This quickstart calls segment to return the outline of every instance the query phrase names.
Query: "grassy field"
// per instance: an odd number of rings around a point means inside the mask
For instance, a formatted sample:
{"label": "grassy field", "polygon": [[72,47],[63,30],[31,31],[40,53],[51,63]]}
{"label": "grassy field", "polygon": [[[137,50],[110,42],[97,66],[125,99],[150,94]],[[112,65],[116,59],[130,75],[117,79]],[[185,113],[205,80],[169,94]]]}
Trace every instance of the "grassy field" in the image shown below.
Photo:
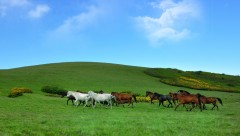
{"label": "grassy field", "polygon": [[[7,70],[0,70],[0,135],[84,135],[88,136],[95,135],[111,135],[115,136],[120,135],[145,135],[149,136],[160,135],[202,135],[223,136],[228,135],[235,136],[240,135],[240,108],[239,110],[240,97],[240,93],[233,93],[210,91],[202,91],[171,86],[161,83],[158,78],[152,77],[143,73],[146,68],[120,65],[97,63],[61,63],[36,66]],[[156,104],[144,103],[134,103],[134,108],[129,107],[115,106],[111,109],[103,107],[99,105],[94,109],[89,107],[83,108],[82,106],[76,107],[71,105],[66,105],[66,98],[54,97],[47,96],[39,90],[45,85],[57,85],[66,89],[77,90],[103,90],[107,92],[116,91],[130,91],[144,95],[146,90],[150,90],[165,94],[171,91],[176,91],[180,89],[184,89],[192,93],[200,93],[207,96],[214,96],[222,99],[224,106],[219,105],[219,110],[207,110],[202,112],[198,109],[195,109],[191,112],[187,112],[183,107],[179,107],[176,112],[173,108],[168,108],[160,107]],[[12,87],[26,87],[32,89],[33,93],[24,95],[16,98],[12,98],[6,97]],[[213,105],[208,105],[207,108],[210,109]]]}

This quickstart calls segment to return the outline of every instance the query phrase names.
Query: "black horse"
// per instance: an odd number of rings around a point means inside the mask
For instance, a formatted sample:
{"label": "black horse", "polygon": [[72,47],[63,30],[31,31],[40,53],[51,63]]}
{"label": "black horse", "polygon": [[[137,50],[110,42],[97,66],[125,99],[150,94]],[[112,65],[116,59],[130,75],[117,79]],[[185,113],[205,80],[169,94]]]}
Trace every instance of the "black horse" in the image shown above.
{"label": "black horse", "polygon": [[[166,101],[166,99],[169,103],[167,107],[169,107],[171,106],[169,105],[173,106],[171,100],[172,102],[172,98],[168,95],[159,94],[155,92],[154,95],[159,101],[159,107],[161,104],[165,107],[167,106],[164,105],[164,101]],[[173,100],[173,102],[175,106],[175,102]]]}

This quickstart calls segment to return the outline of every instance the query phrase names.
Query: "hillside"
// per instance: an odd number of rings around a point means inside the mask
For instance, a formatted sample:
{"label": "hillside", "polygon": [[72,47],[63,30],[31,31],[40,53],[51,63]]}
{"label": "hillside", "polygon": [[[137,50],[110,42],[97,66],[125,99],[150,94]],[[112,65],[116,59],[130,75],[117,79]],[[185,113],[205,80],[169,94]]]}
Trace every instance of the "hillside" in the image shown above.
{"label": "hillside", "polygon": [[[212,90],[222,91],[239,92],[240,88],[240,83],[239,77],[201,72],[184,72],[179,70],[171,69],[152,69],[148,68],[114,64],[104,63],[100,63],[74,62],[70,62],[66,63],[57,63],[33,66],[12,69],[6,70],[0,70],[0,95],[7,95],[12,87],[22,87],[31,88],[34,93],[43,93],[39,90],[44,86],[49,85],[54,85],[69,90],[80,90],[84,91],[95,90],[103,90],[107,92],[116,91],[131,91],[139,94],[144,95],[146,90],[159,91],[157,92],[166,93],[170,91],[176,91],[182,87],[187,87],[195,89],[204,89],[211,90],[211,88],[215,88]],[[208,84],[207,88],[194,88],[198,85],[202,85],[203,82]],[[177,80],[180,79],[184,81],[184,84],[176,84],[177,82],[172,83]]]}
{"label": "hillside", "polygon": [[175,69],[154,68],[150,68],[145,70],[145,73],[154,77],[157,77],[163,83],[165,83],[171,85],[182,87],[186,87],[194,89],[205,90],[221,91],[232,92],[240,92],[240,77],[238,76],[231,76],[229,75],[212,73],[200,71],[194,71],[196,72],[190,71],[183,71]]}
{"label": "hillside", "polygon": [[177,87],[173,87],[159,82],[158,79],[145,74],[144,71],[147,68],[114,64],[102,63],[73,62],[66,63],[58,63],[41,65],[26,67],[19,68],[6,70],[0,70],[0,90],[5,96],[11,88],[16,87],[25,87],[33,89],[34,93],[41,93],[41,87],[47,85],[55,85],[68,90],[81,90],[85,91],[94,90],[103,90],[107,92],[116,91],[130,91],[138,93],[144,95],[146,90],[150,90],[167,92],[170,90],[177,90]]}

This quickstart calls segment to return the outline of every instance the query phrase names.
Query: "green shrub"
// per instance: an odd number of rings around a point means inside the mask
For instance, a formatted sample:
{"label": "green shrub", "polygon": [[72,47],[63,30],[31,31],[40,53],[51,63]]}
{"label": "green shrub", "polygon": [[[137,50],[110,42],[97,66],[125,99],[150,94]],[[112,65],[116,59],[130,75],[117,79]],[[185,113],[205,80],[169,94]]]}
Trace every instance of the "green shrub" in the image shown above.
{"label": "green shrub", "polygon": [[57,86],[52,86],[46,85],[48,86],[43,86],[41,89],[42,92],[53,94],[63,95],[64,94],[68,91],[64,89]]}
{"label": "green shrub", "polygon": [[13,88],[12,88],[8,96],[8,97],[12,97],[12,98],[20,96],[24,95],[22,94],[24,93],[32,93],[32,90],[28,88],[22,88],[24,87],[18,88],[19,87],[15,87]]}

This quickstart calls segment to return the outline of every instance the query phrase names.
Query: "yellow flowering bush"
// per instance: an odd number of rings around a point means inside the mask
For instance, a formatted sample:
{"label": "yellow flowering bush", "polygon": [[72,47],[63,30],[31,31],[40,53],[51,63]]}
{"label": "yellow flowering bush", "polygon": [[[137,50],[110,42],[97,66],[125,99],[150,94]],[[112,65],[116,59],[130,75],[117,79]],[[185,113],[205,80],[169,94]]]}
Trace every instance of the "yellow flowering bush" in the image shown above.
{"label": "yellow flowering bush", "polygon": [[[150,102],[151,101],[150,97],[137,96],[136,98],[138,102]],[[153,102],[157,102],[157,100],[153,100]]]}
{"label": "yellow flowering bush", "polygon": [[32,93],[32,90],[28,88],[22,88],[24,87],[20,88],[15,87],[13,88],[12,88],[8,96],[9,97],[17,97],[23,95],[23,93]]}

